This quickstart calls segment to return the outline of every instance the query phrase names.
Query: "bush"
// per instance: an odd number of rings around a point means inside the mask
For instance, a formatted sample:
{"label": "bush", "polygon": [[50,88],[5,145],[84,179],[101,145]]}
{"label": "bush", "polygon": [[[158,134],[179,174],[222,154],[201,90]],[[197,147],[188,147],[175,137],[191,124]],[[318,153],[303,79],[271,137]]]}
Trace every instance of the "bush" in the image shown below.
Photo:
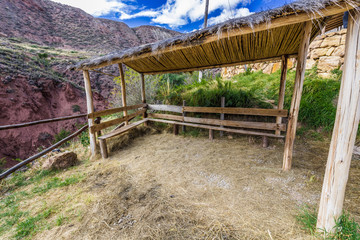
{"label": "bush", "polygon": [[87,129],[86,131],[83,131],[80,135],[80,141],[83,146],[86,147],[90,145],[89,133]]}
{"label": "bush", "polygon": [[[56,143],[62,140],[67,137],[71,134],[70,132],[64,129],[62,129],[59,133],[54,136],[54,143]],[[70,143],[68,142],[66,143],[64,144],[67,145]]]}
{"label": "bush", "polygon": [[75,112],[80,112],[81,109],[79,105],[72,105],[72,110],[75,114]]}

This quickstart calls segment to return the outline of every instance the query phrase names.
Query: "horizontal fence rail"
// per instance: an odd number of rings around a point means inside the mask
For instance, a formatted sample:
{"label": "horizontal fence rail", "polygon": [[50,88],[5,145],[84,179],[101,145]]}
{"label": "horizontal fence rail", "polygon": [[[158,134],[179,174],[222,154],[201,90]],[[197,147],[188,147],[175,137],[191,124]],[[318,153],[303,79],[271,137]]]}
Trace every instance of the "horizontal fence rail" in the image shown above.
{"label": "horizontal fence rail", "polygon": [[88,114],[82,114],[80,115],[70,116],[55,118],[51,119],[47,119],[30,122],[17,124],[0,126],[0,130],[3,130],[12,129],[24,127],[40,124],[53,122],[66,120],[78,118],[87,117]]}
{"label": "horizontal fence rail", "polygon": [[37,154],[23,161],[7,170],[1,174],[0,175],[0,180],[4,179],[4,178],[22,167],[31,162],[32,162],[37,159],[56,148],[61,145],[80,134],[82,132],[88,128],[88,125],[86,125],[84,126],[72,134],[53,145]]}
{"label": "horizontal fence rail", "polygon": [[150,110],[161,111],[165,111],[172,112],[181,113],[183,112],[183,108],[182,106],[170,105],[156,105],[148,104],[148,109]]}
{"label": "horizontal fence rail", "polygon": [[148,105],[146,104],[137,104],[139,105],[135,105],[129,106],[116,108],[108,109],[96,112],[88,114],[87,116],[90,118],[94,118],[103,116],[110,115],[115,113],[122,112],[128,110],[132,110],[140,108],[145,107]]}
{"label": "horizontal fence rail", "polygon": [[123,122],[128,121],[133,118],[139,115],[141,115],[146,112],[146,109],[143,109],[127,116],[120,118],[115,119],[100,123],[101,124],[96,124],[90,127],[90,132],[93,133],[97,132],[104,129],[114,125],[119,124]]}
{"label": "horizontal fence rail", "polygon": [[206,113],[213,113],[234,114],[245,115],[264,116],[287,117],[288,115],[288,110],[282,109],[284,110],[276,109],[266,109],[246,108],[242,108],[220,107],[190,107],[184,106],[183,108],[183,112],[187,112]]}

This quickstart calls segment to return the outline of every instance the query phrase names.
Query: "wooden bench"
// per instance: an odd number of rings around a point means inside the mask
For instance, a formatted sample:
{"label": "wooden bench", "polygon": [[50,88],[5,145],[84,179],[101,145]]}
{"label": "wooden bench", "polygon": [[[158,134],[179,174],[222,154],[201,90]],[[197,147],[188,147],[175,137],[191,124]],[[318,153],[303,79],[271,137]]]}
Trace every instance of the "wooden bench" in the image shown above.
{"label": "wooden bench", "polygon": [[142,119],[142,120],[132,123],[121,128],[111,132],[105,135],[98,137],[102,158],[108,158],[108,151],[107,147],[106,140],[112,137],[119,135],[132,129],[139,125],[149,120],[147,119]]}
{"label": "wooden bench", "polygon": [[[214,107],[190,107],[184,106],[184,107],[164,105],[148,105],[149,110],[172,112],[178,113],[182,113],[182,115],[167,114],[159,113],[149,113],[148,116],[149,121],[160,122],[171,124],[174,124],[174,133],[178,133],[177,125],[196,127],[207,129],[209,129],[209,138],[213,140],[213,131],[215,130],[249,135],[262,136],[267,145],[267,137],[277,138],[284,138],[285,136],[280,134],[282,130],[284,133],[286,130],[286,124],[273,122],[259,122],[227,120],[205,118],[191,117],[186,117],[186,113],[190,112],[193,113],[205,113],[223,114],[246,115],[270,117],[287,117],[288,113],[288,110],[244,108]],[[269,132],[274,130],[274,133]],[[235,129],[240,128],[242,129]]]}

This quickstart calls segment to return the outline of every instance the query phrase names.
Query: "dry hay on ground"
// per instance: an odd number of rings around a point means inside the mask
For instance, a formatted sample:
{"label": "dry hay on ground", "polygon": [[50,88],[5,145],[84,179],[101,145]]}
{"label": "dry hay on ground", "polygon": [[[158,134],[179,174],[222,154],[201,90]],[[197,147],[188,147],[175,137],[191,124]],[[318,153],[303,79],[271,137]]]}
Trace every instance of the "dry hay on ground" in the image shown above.
{"label": "dry hay on ground", "polygon": [[[132,143],[118,151],[112,152],[109,159],[92,162],[85,170],[88,177],[78,186],[87,196],[91,196],[91,203],[85,206],[83,217],[77,223],[64,225],[39,234],[37,239],[79,239],[295,239],[314,239],[302,230],[296,222],[295,217],[298,207],[307,204],[315,207],[319,201],[328,147],[328,143],[297,140],[294,156],[294,169],[286,173],[281,171],[283,144],[273,139],[269,148],[263,149],[260,142],[249,143],[248,138],[243,136],[231,140],[224,138],[210,141],[204,137],[191,137],[175,136],[168,133],[154,134],[133,139],[138,133],[113,140],[114,145],[125,138],[132,139]],[[360,178],[359,160],[354,160],[350,176],[345,207],[359,221],[359,184],[353,180]]]}

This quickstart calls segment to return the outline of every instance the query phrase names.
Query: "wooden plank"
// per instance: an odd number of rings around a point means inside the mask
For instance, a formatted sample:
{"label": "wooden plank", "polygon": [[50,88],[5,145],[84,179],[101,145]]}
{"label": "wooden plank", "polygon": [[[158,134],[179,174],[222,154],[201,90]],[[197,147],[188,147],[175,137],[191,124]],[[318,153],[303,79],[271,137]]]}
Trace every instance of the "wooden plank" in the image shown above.
{"label": "wooden plank", "polygon": [[99,143],[102,157],[104,159],[108,158],[108,152],[107,148],[106,139],[99,139]]}
{"label": "wooden plank", "polygon": [[125,116],[124,117],[111,120],[104,122],[100,124],[95,125],[90,128],[90,132],[94,133],[101,130],[120,123],[128,121],[132,118],[136,116],[141,115],[147,110],[145,109],[138,111],[132,114]]}
{"label": "wooden plank", "polygon": [[17,124],[0,126],[0,130],[3,130],[12,129],[24,127],[40,124],[53,122],[66,120],[78,118],[87,117],[88,114],[79,114],[81,115],[70,116],[55,118],[51,119],[47,119],[30,122]]}
{"label": "wooden plank", "polygon": [[182,113],[183,111],[183,107],[179,106],[171,105],[157,105],[149,104],[148,107],[149,110],[162,111],[174,112],[178,113]]}
{"label": "wooden plank", "polygon": [[355,144],[359,122],[360,112],[359,110],[360,102],[360,15],[358,11],[351,11],[349,14],[349,20],[346,39],[344,63],[343,72],[340,91],[338,100],[336,117],[328,156],[321,196],[317,221],[317,229],[321,229],[330,232],[334,231],[335,222],[340,216],[342,212],[345,195],[346,186],[349,174],[354,144]]}
{"label": "wooden plank", "polygon": [[146,104],[142,103],[142,104],[133,105],[129,106],[116,108],[108,109],[92,113],[88,114],[89,119],[90,118],[94,118],[102,116],[110,115],[113,114],[127,110],[132,110],[144,107],[146,107]]}
{"label": "wooden plank", "polygon": [[[221,97],[221,107],[224,108],[225,106],[225,97]],[[224,120],[225,116],[224,112],[223,114],[222,112],[220,115],[220,120]],[[220,137],[223,137],[223,131],[220,131]],[[219,126],[222,127],[224,126]]]}
{"label": "wooden plank", "polygon": [[306,60],[309,47],[310,40],[312,27],[311,21],[304,23],[301,43],[299,49],[295,80],[294,86],[294,90],[292,98],[291,106],[290,110],[288,126],[286,138],[284,150],[283,165],[283,170],[286,171],[291,169],[293,148],[295,139],[297,123],[298,115],[299,111],[304,79],[306,64]]}
{"label": "wooden plank", "polygon": [[[126,90],[125,77],[123,69],[123,64],[119,63],[118,65],[121,79],[121,89],[122,101],[123,107],[125,107],[127,106],[126,99]],[[126,108],[123,112],[123,115],[126,116],[127,116],[127,112]],[[126,126],[128,123],[128,121],[125,121]]]}
{"label": "wooden plank", "polygon": [[280,130],[285,131],[286,129],[286,124],[280,124],[265,122],[255,122],[239,121],[225,120],[211,119],[199,118],[189,117],[185,117],[184,120],[186,122],[197,123],[201,124],[218,125],[231,127],[248,128],[252,129],[271,130]]}
{"label": "wooden plank", "polygon": [[72,134],[53,145],[44,150],[37,154],[21,162],[2,173],[0,175],[0,180],[4,179],[7,176],[24,166],[43,156],[51,151],[56,148],[67,142],[73,138],[77,136],[85,130],[88,129],[88,125],[86,125],[84,126]]}
{"label": "wooden plank", "polygon": [[[90,76],[88,71],[86,69],[84,72],[83,70],[84,83],[86,96],[87,110],[88,114],[90,114],[94,112],[93,97],[90,80]],[[95,132],[93,132],[89,131],[90,144],[91,154],[93,156],[95,156],[96,152],[96,139]],[[94,120],[93,118],[89,118],[88,121],[89,128],[91,128],[94,124]]]}
{"label": "wooden plank", "polygon": [[197,124],[193,123],[179,122],[169,120],[157,119],[152,118],[148,118],[149,121],[160,122],[172,124],[185,125],[185,126],[196,127],[207,129],[211,129],[219,131],[223,131],[237,133],[251,135],[261,136],[265,136],[277,138],[284,138],[284,136],[272,134],[270,133],[266,133],[251,131],[238,129],[224,128],[207,125]]}
{"label": "wooden plank", "polygon": [[267,116],[276,116],[287,117],[288,111],[283,109],[279,110],[280,109],[266,109],[246,108],[232,108],[228,107],[224,108],[220,107],[185,107],[184,106],[183,111],[189,112],[206,113],[216,113],[233,114],[246,115]]}
{"label": "wooden plank", "polygon": [[139,125],[148,121],[148,118],[135,122],[130,124],[123,127],[122,128],[115,131],[113,131],[107,134],[100,137],[98,138],[101,139],[107,139],[116,136],[129,130]]}
{"label": "wooden plank", "polygon": [[[281,72],[280,85],[279,92],[278,105],[278,109],[283,109],[284,105],[285,92],[286,84],[287,67],[288,63],[288,58],[285,54],[282,58]],[[282,117],[278,116],[277,118],[276,116],[276,122],[277,124],[281,124],[282,122]],[[280,135],[281,133],[281,131],[280,130],[276,130],[275,134]]]}
{"label": "wooden plank", "polygon": [[154,113],[150,113],[149,112],[148,117],[155,118],[159,118],[171,120],[182,121],[184,121],[184,117],[182,116],[167,114],[160,114]]}

